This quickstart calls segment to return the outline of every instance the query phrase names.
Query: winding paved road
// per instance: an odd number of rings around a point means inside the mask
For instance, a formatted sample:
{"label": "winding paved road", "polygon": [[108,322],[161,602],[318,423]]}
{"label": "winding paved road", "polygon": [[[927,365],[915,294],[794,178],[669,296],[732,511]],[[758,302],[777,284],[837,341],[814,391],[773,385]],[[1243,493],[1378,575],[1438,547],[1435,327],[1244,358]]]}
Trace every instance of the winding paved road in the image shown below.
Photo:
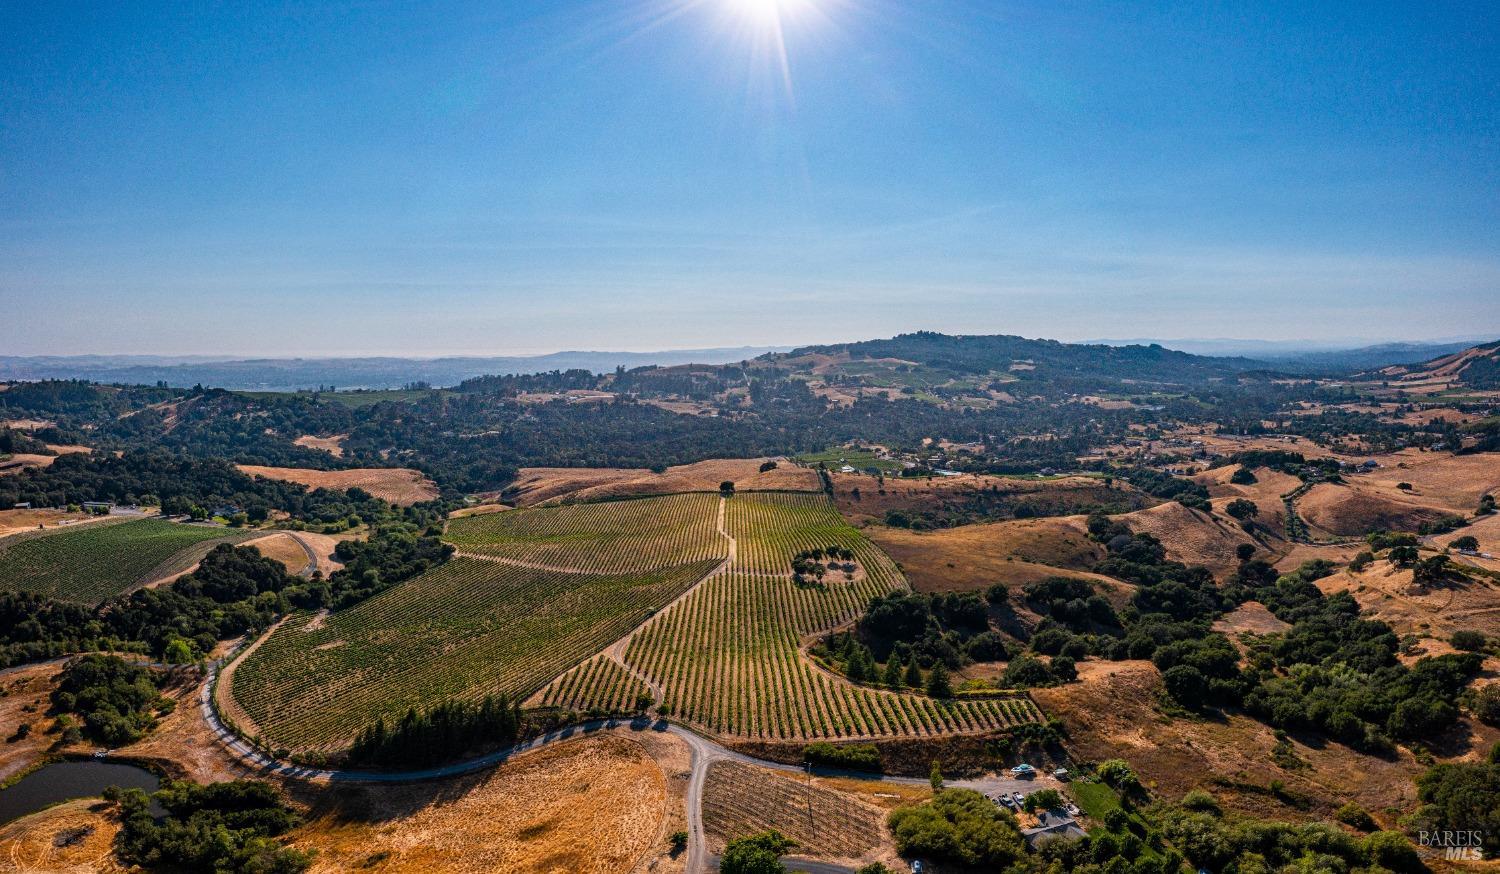
{"label": "winding paved road", "polygon": [[288,534],[303,550],[308,560],[308,564],[297,574],[304,578],[310,578],[318,568],[319,557],[313,547],[296,532],[287,530],[283,533]]}
{"label": "winding paved road", "polygon": [[[357,783],[397,783],[443,779],[492,768],[523,754],[561,741],[590,736],[604,731],[635,732],[650,731],[673,734],[689,745],[691,770],[685,801],[690,826],[686,865],[688,874],[717,870],[718,859],[707,852],[707,842],[702,820],[703,794],[710,768],[717,761],[735,762],[795,774],[805,773],[803,767],[757,758],[729,749],[679,724],[642,717],[633,720],[599,719],[560,729],[478,758],[435,768],[397,773],[316,769],[278,761],[251,746],[225,727],[212,707],[211,695],[219,665],[215,664],[200,690],[200,706],[203,717],[232,755],[268,774],[297,780]],[[988,795],[997,792],[1032,791],[1051,782],[1046,779],[1024,780],[989,775],[979,779],[948,781],[949,786],[974,789]],[[897,784],[926,785],[930,782],[923,778],[880,775],[817,767],[811,771],[818,776],[850,777]],[[848,874],[856,869],[810,859],[787,857],[786,862],[811,874]]]}

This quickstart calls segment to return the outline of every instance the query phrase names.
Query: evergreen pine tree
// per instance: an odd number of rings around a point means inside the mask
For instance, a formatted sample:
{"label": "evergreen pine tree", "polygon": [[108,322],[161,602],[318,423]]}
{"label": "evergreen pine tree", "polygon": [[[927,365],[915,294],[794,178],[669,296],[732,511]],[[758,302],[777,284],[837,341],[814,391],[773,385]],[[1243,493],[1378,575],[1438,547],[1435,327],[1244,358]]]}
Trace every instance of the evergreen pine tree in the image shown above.
{"label": "evergreen pine tree", "polygon": [[903,667],[899,656],[893,652],[890,657],[886,665],[883,678],[884,684],[889,687],[895,688],[901,685]]}
{"label": "evergreen pine tree", "polygon": [[953,691],[949,679],[947,670],[941,661],[937,661],[934,665],[927,679],[926,690],[929,696],[936,699],[948,699],[953,697]]}
{"label": "evergreen pine tree", "polygon": [[850,656],[846,664],[846,675],[851,682],[860,683],[864,681],[866,677],[863,655],[860,651],[855,650]]}

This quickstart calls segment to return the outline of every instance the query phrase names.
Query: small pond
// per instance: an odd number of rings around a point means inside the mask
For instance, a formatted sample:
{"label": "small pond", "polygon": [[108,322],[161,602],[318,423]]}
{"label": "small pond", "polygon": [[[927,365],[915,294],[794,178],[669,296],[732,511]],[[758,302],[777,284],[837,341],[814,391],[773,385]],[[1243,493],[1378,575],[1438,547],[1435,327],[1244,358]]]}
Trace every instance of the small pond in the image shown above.
{"label": "small pond", "polygon": [[0,823],[5,823],[63,801],[78,798],[99,796],[108,786],[143,789],[149,793],[158,789],[160,779],[154,774],[138,766],[95,760],[55,762],[27,775],[11,787],[0,791]]}

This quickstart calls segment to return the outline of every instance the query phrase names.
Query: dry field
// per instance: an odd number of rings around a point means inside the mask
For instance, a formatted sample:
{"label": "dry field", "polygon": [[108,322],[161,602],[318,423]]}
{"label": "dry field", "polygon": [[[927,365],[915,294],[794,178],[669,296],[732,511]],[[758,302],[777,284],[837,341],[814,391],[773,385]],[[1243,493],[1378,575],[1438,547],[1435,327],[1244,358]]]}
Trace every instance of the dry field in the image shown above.
{"label": "dry field", "polygon": [[1394,490],[1391,496],[1372,490],[1363,482],[1355,481],[1348,485],[1320,483],[1297,500],[1297,511],[1310,527],[1332,535],[1359,537],[1375,530],[1414,531],[1424,522],[1430,522],[1449,514],[1449,510],[1410,498],[1395,497],[1402,493]]}
{"label": "dry field", "polygon": [[255,548],[264,556],[282,564],[289,573],[300,573],[308,564],[308,557],[298,542],[287,533],[272,533],[267,536],[246,542],[240,545]]}
{"label": "dry field", "polygon": [[1280,571],[1285,573],[1296,569],[1306,562],[1317,559],[1321,559],[1340,564],[1346,564],[1359,552],[1365,549],[1365,543],[1361,541],[1352,541],[1342,544],[1313,544],[1295,543],[1283,544],[1284,552],[1272,563]]}
{"label": "dry field", "polygon": [[547,747],[485,773],[438,782],[336,788],[315,804],[307,825],[293,835],[296,846],[319,851],[312,872],[370,871],[385,874],[464,874],[503,871],[515,874],[615,874],[632,871],[661,855],[667,846],[668,826],[679,827],[666,774],[643,746],[635,740],[610,734]]}
{"label": "dry field", "polygon": [[0,476],[15,474],[27,469],[46,467],[51,465],[56,457],[29,453],[11,453],[4,460],[0,460]]}
{"label": "dry field", "polygon": [[[1170,719],[1157,709],[1160,691],[1159,673],[1148,661],[1116,662],[1108,672],[1082,672],[1080,683],[1033,691],[1033,695],[1049,714],[1062,718],[1068,728],[1069,748],[1077,759],[1097,761],[1118,756],[1130,762],[1153,793],[1175,800],[1194,787],[1208,788],[1226,807],[1250,815],[1295,821],[1327,817],[1342,802],[1352,799],[1392,826],[1394,822],[1381,812],[1389,806],[1409,810],[1416,804],[1415,777],[1426,769],[1406,750],[1391,760],[1361,755],[1341,745],[1327,742],[1313,748],[1293,739],[1294,753],[1310,767],[1291,770],[1278,766],[1271,755],[1276,742],[1271,728],[1244,716],[1232,715],[1222,720]],[[1272,780],[1281,780],[1289,790],[1312,801],[1306,810],[1283,804],[1266,789]]]}
{"label": "dry field", "polygon": [[[122,754],[138,761],[148,762],[165,774],[202,783],[239,779],[255,778],[260,772],[245,765],[241,760],[227,752],[202,716],[199,700],[201,683],[196,676],[189,675],[186,681],[170,685],[162,691],[176,702],[175,710],[160,720],[157,726],[140,741],[123,749]],[[83,754],[94,749],[93,744],[85,744],[76,751]]]}
{"label": "dry field", "polygon": [[0,826],[0,872],[23,874],[113,874],[126,870],[113,859],[113,840],[119,829],[119,823],[105,811],[98,799],[80,799],[66,802]]}
{"label": "dry field", "polygon": [[1307,458],[1318,458],[1333,457],[1335,453],[1300,435],[1262,435],[1254,436],[1218,434],[1216,425],[1181,427],[1172,432],[1170,436],[1184,439],[1201,441],[1203,449],[1210,453],[1229,455],[1253,449],[1287,451],[1300,453]]}
{"label": "dry field", "polygon": [[508,505],[493,503],[483,503],[478,505],[461,508],[448,513],[448,519],[458,519],[504,512],[515,508]]}
{"label": "dry field", "polygon": [[1234,473],[1239,470],[1240,465],[1227,465],[1202,472],[1191,479],[1207,488],[1211,497],[1242,497],[1255,501],[1265,511],[1265,503],[1280,504],[1280,495],[1290,492],[1302,483],[1297,477],[1267,468],[1257,468],[1252,470],[1258,482],[1247,485],[1234,484],[1229,481]]}
{"label": "dry field", "polygon": [[[734,481],[738,490],[787,490],[816,491],[822,487],[815,471],[797,467],[784,459],[745,459],[713,460],[668,468],[664,473],[657,474],[648,470],[619,468],[523,468],[508,493],[514,493],[517,505],[530,506],[567,499],[581,501],[630,496],[699,491],[717,491],[723,481]],[[761,464],[769,460],[777,461],[777,468],[763,473],[759,471]]]}
{"label": "dry field", "polygon": [[[1399,453],[1375,457],[1382,466],[1375,471],[1352,478],[1353,486],[1391,499],[1413,501],[1465,514],[1472,514],[1482,495],[1489,493],[1500,495],[1500,453],[1480,453],[1458,456],[1442,453],[1405,450]],[[1402,481],[1414,486],[1410,492],[1396,488]]]}
{"label": "dry field", "polygon": [[1471,579],[1447,587],[1424,589],[1413,586],[1411,569],[1399,569],[1382,560],[1377,560],[1361,572],[1341,571],[1316,582],[1323,592],[1350,591],[1363,609],[1372,617],[1387,622],[1397,633],[1447,640],[1455,630],[1470,629],[1493,635],[1500,634],[1500,582],[1487,578]]}
{"label": "dry field", "polygon": [[950,561],[969,555],[971,561],[1017,560],[1071,570],[1084,570],[1105,555],[1103,547],[1088,539],[1084,516],[1071,516],[986,523],[928,532],[871,526],[866,532],[902,565],[907,565],[907,557],[920,559],[922,553],[931,551]]}
{"label": "dry field", "polygon": [[8,420],[0,421],[0,427],[9,428],[15,430],[33,431],[44,428],[55,427],[56,423],[48,420],[32,419],[10,419]]}
{"label": "dry field", "polygon": [[1479,542],[1479,552],[1500,556],[1500,514],[1494,514],[1484,517],[1480,517],[1468,525],[1447,534],[1439,535],[1432,538],[1432,543],[1441,548],[1446,548],[1456,539],[1466,536],[1474,536]]}
{"label": "dry field", "polygon": [[344,540],[357,539],[356,535],[348,534],[331,535],[309,532],[298,532],[297,537],[310,546],[318,557],[317,569],[326,577],[337,570],[342,569],[343,563],[335,557],[334,551],[338,543]]}
{"label": "dry field", "polygon": [[294,445],[325,451],[336,457],[343,457],[343,442],[348,439],[348,434],[339,434],[326,437],[320,437],[313,435],[304,435],[293,440]]}
{"label": "dry field", "polygon": [[1114,592],[1122,596],[1131,589],[1126,584],[1084,571],[1104,555],[1103,547],[1088,539],[1082,517],[1061,517],[980,524],[929,532],[871,526],[864,532],[900,565],[915,590],[926,592],[983,590],[999,582],[1013,588],[1048,577],[1062,575],[1084,577],[1099,583],[1106,594]]}
{"label": "dry field", "polygon": [[709,404],[693,401],[649,399],[643,399],[642,403],[681,415],[696,416],[700,415],[717,416],[718,412],[717,408]]}
{"label": "dry field", "polygon": [[439,492],[434,483],[418,471],[402,468],[362,468],[328,471],[298,468],[271,467],[252,465],[236,465],[240,470],[249,475],[298,483],[313,488],[326,488],[342,490],[358,487],[374,496],[398,505],[405,506],[436,498]]}
{"label": "dry field", "polygon": [[[0,754],[0,784],[39,762],[58,736],[45,733],[56,721],[45,714],[50,706],[49,695],[55,686],[56,678],[62,667],[61,663],[40,663],[0,671]],[[29,724],[32,730],[27,738],[10,741],[21,724]]]}
{"label": "dry field", "polygon": [[1245,634],[1263,635],[1283,632],[1289,629],[1290,625],[1274,616],[1264,605],[1256,601],[1246,601],[1234,610],[1226,614],[1212,625],[1214,630],[1231,636]]}
{"label": "dry field", "polygon": [[67,512],[63,510],[45,509],[14,509],[0,511],[0,538],[18,533],[35,530],[42,526],[51,528],[58,527],[61,522],[66,521],[70,524],[97,518],[87,514]]}
{"label": "dry field", "polygon": [[1290,628],[1289,624],[1277,618],[1261,603],[1254,601],[1247,601],[1234,610],[1224,615],[1212,625],[1212,629],[1227,636],[1231,641],[1237,644],[1242,656],[1246,655],[1246,646],[1253,637],[1284,632]]}
{"label": "dry field", "polygon": [[797,842],[793,855],[837,862],[853,867],[881,860],[894,865],[898,861],[884,824],[885,810],[857,796],[778,771],[730,761],[715,762],[709,770],[703,796],[703,822],[711,853],[721,854],[727,841],[772,828]]}
{"label": "dry field", "polygon": [[1190,565],[1199,565],[1209,568],[1218,577],[1223,578],[1237,567],[1236,548],[1243,543],[1254,543],[1235,520],[1192,510],[1174,501],[1148,509],[1116,517],[1138,533],[1148,533],[1159,539],[1165,547],[1169,558]]}

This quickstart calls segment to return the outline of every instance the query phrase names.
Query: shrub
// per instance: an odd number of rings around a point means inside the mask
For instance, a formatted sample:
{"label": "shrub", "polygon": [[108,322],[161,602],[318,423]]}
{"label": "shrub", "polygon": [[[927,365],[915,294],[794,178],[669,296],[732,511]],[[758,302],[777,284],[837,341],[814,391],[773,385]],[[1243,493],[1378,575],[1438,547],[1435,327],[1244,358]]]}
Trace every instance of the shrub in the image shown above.
{"label": "shrub", "polygon": [[1168,694],[1181,705],[1195,709],[1203,706],[1209,690],[1208,678],[1197,668],[1184,664],[1178,664],[1163,672],[1163,683]]}
{"label": "shrub", "polygon": [[807,745],[804,749],[804,759],[809,762],[834,767],[875,772],[879,773],[883,767],[878,749],[872,744],[849,744],[837,745],[824,741],[820,741]]}
{"label": "shrub", "polygon": [[720,862],[719,871],[723,874],[781,874],[786,870],[779,858],[795,846],[794,842],[774,830],[765,832],[731,841],[727,845]]}
{"label": "shrub", "polygon": [[1122,792],[1127,792],[1140,786],[1139,781],[1129,764],[1121,759],[1109,759],[1099,764],[1096,771],[1100,780]]}
{"label": "shrub", "polygon": [[1011,661],[1001,676],[1001,684],[1013,688],[1022,688],[1049,685],[1053,680],[1052,673],[1046,664],[1033,657],[1022,655]]}
{"label": "shrub", "polygon": [[1452,549],[1463,551],[1477,551],[1479,548],[1479,543],[1477,537],[1470,535],[1465,535],[1453,540],[1449,545]]}
{"label": "shrub", "polygon": [[1181,807],[1195,812],[1206,813],[1216,816],[1221,815],[1222,809],[1214,796],[1202,789],[1195,788],[1187,793],[1181,801]]}
{"label": "shrub", "polygon": [[1336,813],[1336,818],[1341,822],[1361,831],[1370,832],[1376,830],[1378,826],[1368,812],[1358,804],[1351,801],[1341,806]]}
{"label": "shrub", "polygon": [[1367,836],[1363,847],[1371,864],[1394,871],[1407,872],[1424,871],[1425,867],[1413,845],[1401,833],[1386,831],[1379,831]]}
{"label": "shrub", "polygon": [[1453,632],[1451,643],[1456,649],[1473,652],[1483,651],[1486,645],[1487,638],[1482,632],[1466,629]]}
{"label": "shrub", "polygon": [[1038,810],[1051,810],[1063,807],[1063,798],[1057,790],[1049,788],[1031,793],[1025,797],[1024,807],[1029,813]]}
{"label": "shrub", "polygon": [[969,640],[964,648],[967,655],[975,661],[983,662],[1004,661],[1013,655],[1012,649],[1007,643],[1004,637],[996,631],[991,630],[980,633]]}
{"label": "shrub", "polygon": [[1500,727],[1500,685],[1491,684],[1473,692],[1469,704],[1471,710],[1480,721],[1490,725]]}

